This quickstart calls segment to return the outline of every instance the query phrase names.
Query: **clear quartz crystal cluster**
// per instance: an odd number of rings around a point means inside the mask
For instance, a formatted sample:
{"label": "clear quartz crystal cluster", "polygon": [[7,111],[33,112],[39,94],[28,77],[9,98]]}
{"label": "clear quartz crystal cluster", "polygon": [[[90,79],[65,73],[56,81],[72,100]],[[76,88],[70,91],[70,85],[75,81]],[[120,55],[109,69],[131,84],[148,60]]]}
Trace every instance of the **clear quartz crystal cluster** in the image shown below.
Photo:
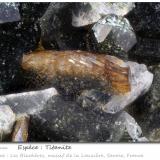
{"label": "clear quartz crystal cluster", "polygon": [[43,109],[42,107],[47,101],[47,100],[53,96],[58,94],[55,88],[51,88],[47,89],[38,91],[34,91],[21,93],[13,94],[2,96],[0,96],[0,103],[1,105],[6,104],[4,105],[9,105],[15,113],[19,114],[22,113],[33,114],[38,112]]}
{"label": "clear quartz crystal cluster", "polygon": [[114,15],[110,15],[100,20],[94,25],[92,29],[94,33],[95,37],[98,42],[99,43],[103,42],[108,35],[111,34],[111,38],[113,42],[114,41],[116,45],[123,49],[126,53],[127,52],[136,44],[137,40],[136,41],[136,36],[132,27],[129,22],[126,18],[120,17]]}
{"label": "clear quartz crystal cluster", "polygon": [[124,16],[125,15],[134,8],[134,3],[115,3],[111,2],[107,3],[106,2],[100,3],[89,3],[83,2],[85,3],[77,3],[75,9],[73,9],[72,14],[72,25],[76,27],[84,26],[87,25],[92,24],[96,22],[103,17],[107,15],[112,14],[120,16]]}

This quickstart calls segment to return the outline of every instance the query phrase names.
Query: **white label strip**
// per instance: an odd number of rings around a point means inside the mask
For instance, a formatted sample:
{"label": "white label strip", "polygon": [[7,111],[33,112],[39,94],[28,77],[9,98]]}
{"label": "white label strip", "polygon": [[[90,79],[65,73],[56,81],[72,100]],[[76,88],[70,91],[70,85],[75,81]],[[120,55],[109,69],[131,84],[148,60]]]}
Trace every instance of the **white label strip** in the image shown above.
{"label": "white label strip", "polygon": [[30,143],[26,144],[22,143],[23,144],[0,144],[0,159],[7,160],[21,160],[25,159],[34,160],[51,160],[49,159],[59,160],[63,159],[64,160],[120,160],[124,159],[129,160],[149,160],[153,159],[155,160],[159,160],[160,156],[160,150],[159,152],[160,144],[106,144],[94,144],[96,143],[87,144],[83,143],[79,144],[72,143],[74,144],[64,143],[45,143],[47,144],[41,143]]}

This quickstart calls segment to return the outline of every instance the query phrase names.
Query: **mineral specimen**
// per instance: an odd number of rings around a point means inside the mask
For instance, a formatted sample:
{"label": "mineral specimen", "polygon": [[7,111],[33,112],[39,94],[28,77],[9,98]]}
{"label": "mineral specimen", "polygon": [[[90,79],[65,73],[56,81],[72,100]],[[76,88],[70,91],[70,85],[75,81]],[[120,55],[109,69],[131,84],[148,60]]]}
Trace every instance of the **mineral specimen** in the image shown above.
{"label": "mineral specimen", "polygon": [[34,114],[35,113],[40,111],[45,103],[47,102],[47,100],[53,96],[58,94],[55,88],[50,88],[48,89],[36,91],[25,92],[21,93],[5,95],[4,96],[0,96],[0,104],[3,105],[9,105],[15,113],[19,114],[20,113]]}
{"label": "mineral specimen", "polygon": [[1,141],[7,137],[5,136],[7,136],[12,132],[12,128],[14,124],[16,116],[15,115],[11,109],[8,105],[0,105],[0,141]]}
{"label": "mineral specimen", "polygon": [[[149,140],[151,142],[159,142],[160,138],[160,122],[159,124],[160,118],[160,82],[160,65],[156,65],[154,66],[150,66],[150,69],[154,75],[153,83],[152,84],[150,89],[148,93],[140,99],[139,100],[139,101],[134,104],[134,111],[133,108],[131,113],[137,120],[137,121],[140,125],[145,135]],[[138,116],[137,117],[137,112],[140,115]]]}
{"label": "mineral specimen", "polygon": [[95,54],[83,51],[40,51],[38,52],[37,52],[26,55],[23,56],[22,64],[22,68],[25,70],[36,72],[39,76],[44,77],[49,81],[53,80],[56,77],[63,77],[67,76],[80,79],[83,78],[89,78],[99,80],[103,83],[104,83],[105,90],[108,90],[108,83],[110,83],[111,87],[115,93],[120,94],[122,94],[130,91],[129,73],[129,69],[127,65],[121,60],[115,57],[109,56],[102,54]]}
{"label": "mineral specimen", "polygon": [[112,95],[108,93],[100,91],[100,90],[95,89],[91,89],[89,90],[83,90],[79,96],[78,95],[77,102],[78,104],[85,108],[90,108],[94,109],[95,107],[95,109],[99,106],[105,105],[110,99]]}
{"label": "mineral specimen", "polygon": [[21,18],[20,15],[18,7],[20,5],[17,3],[13,3],[9,2],[11,3],[7,2],[9,3],[0,3],[0,24],[8,22],[11,22],[20,21]]}
{"label": "mineral specimen", "polygon": [[153,78],[153,74],[148,71],[145,65],[136,63],[137,62],[132,62],[128,61],[130,62],[125,62],[129,65],[130,69],[130,77],[131,91],[123,95],[110,95],[110,94],[106,92],[106,93],[96,90],[86,90],[82,92],[78,99],[78,103],[82,105],[82,106],[86,108],[87,106],[88,108],[91,106],[96,109],[97,107],[102,109],[103,110],[108,113],[114,113],[118,112],[122,110],[127,106],[133,102],[139,97],[145,94],[149,89],[152,83]]}
{"label": "mineral specimen", "polygon": [[122,112],[116,120],[114,125],[113,126],[114,130],[113,132],[113,136],[116,135],[116,131],[119,126],[121,129],[122,131],[123,129],[122,130],[123,126],[127,132],[132,139],[132,141],[141,142],[148,142],[148,139],[147,138],[143,136],[141,127],[139,126],[133,117],[126,112],[124,111],[122,111]]}
{"label": "mineral specimen", "polygon": [[[108,2],[94,3],[87,2],[77,3],[19,3],[5,2],[0,4],[0,113],[0,141],[26,142],[26,141],[91,142],[148,142],[160,142],[160,86],[159,82],[160,76],[160,67],[158,63],[160,62],[160,3],[112,3]],[[39,41],[43,43],[43,51],[40,49],[33,52],[37,47]],[[55,49],[60,51],[46,51]],[[138,63],[130,62],[134,60]]]}
{"label": "mineral specimen", "polygon": [[78,28],[73,27],[71,23],[72,21],[72,4],[74,3],[59,3],[55,2],[57,3],[50,3],[50,4],[44,15],[42,16],[40,20],[41,34],[42,43],[46,49],[54,49],[59,50],[57,49],[64,50],[83,49],[85,49],[85,43],[84,39],[86,32],[84,29],[80,28],[76,29]]}
{"label": "mineral specimen", "polygon": [[136,36],[132,27],[129,22],[126,18],[120,17],[113,15],[109,15],[102,19],[101,19],[95,24],[94,25],[92,29],[94,33],[96,39],[98,43],[99,43],[103,42],[108,35],[109,34],[111,34],[110,38],[115,44],[116,45],[123,49],[126,53],[127,52],[136,44],[137,40],[136,41]]}
{"label": "mineral specimen", "polygon": [[28,138],[28,132],[29,120],[29,116],[27,115],[18,115],[15,126],[14,127],[13,133],[12,136],[12,142],[26,142]]}
{"label": "mineral specimen", "polygon": [[[12,3],[14,5],[9,5],[7,10],[4,13],[5,8],[1,9],[0,7],[0,17],[1,15],[3,19],[4,18],[3,13],[4,15],[7,11],[10,17],[7,18],[15,18],[15,14],[10,12],[9,8],[12,7],[17,9],[18,14],[22,15],[21,16],[19,21],[16,21],[5,23],[0,24],[0,78],[0,82],[2,87],[3,93],[1,94],[5,94],[16,93],[24,91],[26,88],[24,90],[23,79],[23,78],[20,67],[20,60],[24,52],[28,52],[37,48],[37,45],[39,41],[40,35],[40,28],[38,24],[38,19],[42,16],[45,9],[46,3],[20,3],[16,4]],[[2,3],[3,4],[2,6],[7,3]]]}
{"label": "mineral specimen", "polygon": [[76,27],[78,27],[88,25],[96,22],[103,17],[107,15],[112,14],[123,16],[133,9],[134,7],[134,3],[101,3],[95,3],[91,2],[93,3],[75,3],[75,5],[72,12],[73,16],[72,17],[72,25]]}
{"label": "mineral specimen", "polygon": [[133,62],[129,61],[125,63],[127,63],[130,69],[130,77],[131,91],[124,95],[113,95],[109,102],[103,106],[102,107],[105,111],[110,113],[114,113],[121,110],[126,106],[133,102],[134,101],[140,96],[144,95],[149,89],[152,83],[153,79],[153,74],[148,71],[146,65],[142,64],[139,64],[135,62]]}
{"label": "mineral specimen", "polygon": [[[121,110],[126,106],[134,101],[138,97],[142,95],[147,92],[151,85],[153,79],[153,75],[148,71],[145,65],[141,65],[133,62],[126,62],[126,63],[115,57],[97,54],[87,53],[89,52],[75,51],[42,51],[29,54],[24,56],[22,62],[22,66],[24,70],[32,71],[37,73],[42,77],[46,77],[46,81],[52,81],[58,75],[60,79],[64,76],[70,76],[77,79],[78,78],[91,77],[93,82],[96,78],[105,83],[104,87],[106,92],[110,95],[112,95],[108,102],[104,105],[98,107],[102,108],[105,112],[113,113],[117,112]],[[117,92],[112,92],[112,90],[106,89],[109,81],[112,89]]]}
{"label": "mineral specimen", "polygon": [[[72,101],[64,101],[61,96],[56,96],[48,100],[47,104],[44,108],[39,114],[33,115],[31,117],[30,125],[29,129],[30,133],[29,141],[49,141],[56,142],[54,141],[63,142],[118,142],[121,138],[127,127],[127,131],[131,137],[132,141],[138,141],[142,138],[141,133],[141,129],[131,116],[130,116],[125,112],[120,112],[116,114],[110,114],[102,112],[99,110],[93,110],[93,108],[89,109],[83,108],[76,103]],[[136,132],[137,130],[138,128],[138,132]]]}

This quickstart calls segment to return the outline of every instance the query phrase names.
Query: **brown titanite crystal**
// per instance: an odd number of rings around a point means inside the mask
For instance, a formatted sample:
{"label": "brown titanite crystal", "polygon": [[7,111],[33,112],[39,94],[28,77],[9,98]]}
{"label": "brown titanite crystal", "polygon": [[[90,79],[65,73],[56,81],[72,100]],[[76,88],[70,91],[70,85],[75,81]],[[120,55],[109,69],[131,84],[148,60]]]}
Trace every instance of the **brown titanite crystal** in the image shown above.
{"label": "brown titanite crystal", "polygon": [[119,94],[123,94],[130,91],[129,72],[129,68],[126,64],[126,63],[119,59],[115,57],[107,55],[101,54],[96,54],[84,51],[78,51],[80,50],[76,51],[36,51],[29,54],[24,55],[22,61],[22,68],[27,71],[32,71],[39,75],[39,77],[45,77],[48,79],[46,80],[51,80],[55,78],[56,77],[74,77],[79,79],[84,78],[90,78],[94,80],[98,80],[104,83],[106,87],[106,91],[107,89],[108,84],[114,92],[114,93]]}

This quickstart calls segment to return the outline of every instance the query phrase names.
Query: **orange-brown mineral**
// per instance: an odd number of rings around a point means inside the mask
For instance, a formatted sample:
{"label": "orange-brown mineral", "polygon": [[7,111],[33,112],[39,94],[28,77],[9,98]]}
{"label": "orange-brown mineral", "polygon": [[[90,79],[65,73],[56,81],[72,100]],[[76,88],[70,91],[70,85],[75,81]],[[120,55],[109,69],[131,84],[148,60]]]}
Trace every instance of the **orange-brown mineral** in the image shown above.
{"label": "orange-brown mineral", "polygon": [[36,73],[40,76],[44,77],[47,77],[48,80],[52,79],[57,76],[67,76],[79,78],[91,77],[92,79],[96,79],[102,81],[107,84],[109,83],[114,92],[118,94],[123,94],[130,91],[129,72],[129,68],[124,61],[112,56],[101,54],[96,54],[84,51],[49,51],[45,50],[47,51],[36,51],[29,54],[24,55],[22,61],[22,67],[24,70],[37,72]]}

